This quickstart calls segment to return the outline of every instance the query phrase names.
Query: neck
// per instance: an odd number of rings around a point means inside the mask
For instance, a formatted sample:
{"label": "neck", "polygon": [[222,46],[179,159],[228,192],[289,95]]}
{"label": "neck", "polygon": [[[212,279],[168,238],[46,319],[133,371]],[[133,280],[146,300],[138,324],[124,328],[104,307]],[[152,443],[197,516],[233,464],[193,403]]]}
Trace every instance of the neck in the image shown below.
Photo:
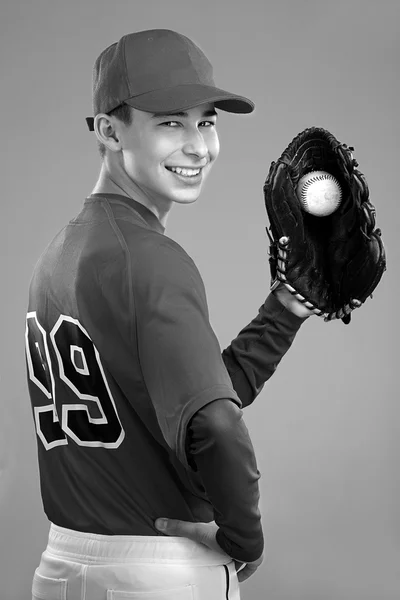
{"label": "neck", "polygon": [[124,172],[120,169],[112,169],[110,164],[105,157],[100,171],[99,177],[91,193],[96,193],[105,194],[110,193],[122,195],[134,200],[147,207],[157,217],[161,224],[165,229],[168,216],[171,209],[171,205],[166,208],[161,209],[145,190],[143,189]]}

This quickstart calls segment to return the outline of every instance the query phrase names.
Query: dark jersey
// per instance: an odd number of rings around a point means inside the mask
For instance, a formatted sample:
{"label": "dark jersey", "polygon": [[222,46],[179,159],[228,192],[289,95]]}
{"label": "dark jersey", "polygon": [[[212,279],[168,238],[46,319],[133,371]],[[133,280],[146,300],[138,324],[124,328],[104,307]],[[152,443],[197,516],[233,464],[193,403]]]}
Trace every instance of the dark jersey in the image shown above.
{"label": "dark jersey", "polygon": [[[217,539],[224,550],[238,560],[254,560],[262,553],[263,541],[258,504],[258,471],[248,433],[242,419],[242,403],[234,385],[248,405],[256,397],[291,342],[302,320],[290,317],[281,345],[260,368],[258,376],[249,367],[249,335],[254,337],[254,357],[263,345],[256,319],[223,354],[210,324],[204,285],[194,262],[178,244],[166,236],[156,216],[141,204],[122,196],[95,194],[86,199],[83,209],[51,242],[36,264],[30,287],[26,334],[28,383],[37,435],[41,491],[45,514],[55,524],[75,530],[112,535],[161,535],[153,525],[159,516],[207,522],[215,519],[221,528]],[[258,326],[266,328],[259,313]],[[283,312],[275,300],[274,311]]]}

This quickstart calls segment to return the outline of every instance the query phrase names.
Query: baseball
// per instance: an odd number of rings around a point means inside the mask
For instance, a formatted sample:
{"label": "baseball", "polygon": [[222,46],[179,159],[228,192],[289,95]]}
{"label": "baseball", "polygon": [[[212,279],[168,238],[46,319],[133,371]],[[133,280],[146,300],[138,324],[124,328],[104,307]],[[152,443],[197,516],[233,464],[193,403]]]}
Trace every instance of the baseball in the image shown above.
{"label": "baseball", "polygon": [[300,178],[297,187],[297,194],[302,206],[303,210],[315,216],[324,217],[330,215],[337,209],[341,202],[342,196],[342,192],[339,183],[335,177],[329,173],[324,171],[312,171]]}

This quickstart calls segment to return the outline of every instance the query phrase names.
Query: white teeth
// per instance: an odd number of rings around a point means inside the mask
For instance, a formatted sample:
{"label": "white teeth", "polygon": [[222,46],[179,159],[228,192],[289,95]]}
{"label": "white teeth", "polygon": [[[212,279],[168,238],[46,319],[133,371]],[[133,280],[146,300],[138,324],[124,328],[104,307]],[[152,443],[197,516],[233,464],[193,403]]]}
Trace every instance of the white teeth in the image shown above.
{"label": "white teeth", "polygon": [[178,173],[178,174],[191,177],[192,176],[194,176],[200,173],[200,169],[189,169],[177,167],[170,167],[171,171]]}

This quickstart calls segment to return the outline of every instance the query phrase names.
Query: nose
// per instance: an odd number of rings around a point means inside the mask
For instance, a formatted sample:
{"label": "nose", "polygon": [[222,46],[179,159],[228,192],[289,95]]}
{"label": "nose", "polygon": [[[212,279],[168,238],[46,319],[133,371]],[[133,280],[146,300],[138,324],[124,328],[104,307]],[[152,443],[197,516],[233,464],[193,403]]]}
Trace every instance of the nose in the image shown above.
{"label": "nose", "polygon": [[196,128],[195,130],[191,130],[183,147],[183,152],[188,155],[194,155],[200,158],[205,158],[208,153],[208,147],[201,132]]}

